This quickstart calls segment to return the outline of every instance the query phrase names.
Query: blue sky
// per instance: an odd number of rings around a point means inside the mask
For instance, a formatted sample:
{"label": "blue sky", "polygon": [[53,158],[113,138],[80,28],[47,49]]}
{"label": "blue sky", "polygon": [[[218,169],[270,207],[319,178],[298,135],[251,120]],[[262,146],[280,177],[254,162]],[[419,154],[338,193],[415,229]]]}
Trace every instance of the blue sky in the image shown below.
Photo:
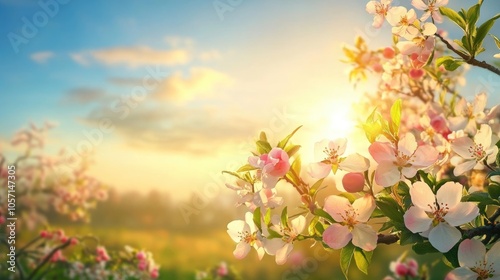
{"label": "blue sky", "polygon": [[[341,48],[344,43],[350,44],[373,19],[364,11],[365,1],[242,1],[220,17],[212,1],[93,1],[73,0],[61,5],[55,0],[0,0],[0,16],[3,20],[0,30],[0,138],[7,140],[19,128],[31,121],[53,120],[60,124],[52,133],[58,144],[74,147],[84,138],[84,132],[96,127],[98,119],[111,115],[109,108],[120,104],[122,96],[129,96],[157,66],[168,81],[147,93],[147,97],[130,110],[130,118],[115,121],[121,128],[104,137],[104,142],[97,147],[97,163],[93,173],[124,187],[132,187],[146,177],[156,179],[150,187],[164,187],[164,182],[181,183],[192,172],[193,160],[201,164],[195,171],[202,174],[194,184],[206,181],[207,165],[215,171],[226,168],[227,159],[213,163],[213,157],[245,158],[230,152],[261,128],[266,127],[278,111],[289,110],[293,116],[277,134],[283,134],[301,124],[314,123],[314,115],[327,111],[325,102],[354,101],[358,95],[347,82],[347,66],[338,62],[342,57]],[[22,34],[26,19],[32,23],[44,11],[39,3],[57,3],[58,11],[25,42],[13,48],[8,34]],[[482,80],[499,79],[485,71],[474,69],[468,74],[469,84],[464,90],[464,95],[471,96]],[[386,25],[379,34],[369,38],[371,46],[380,47],[390,42],[389,30]],[[143,174],[118,180],[108,172],[115,169],[131,173],[137,169]],[[483,16],[490,17],[499,10],[495,2],[486,0]],[[472,5],[473,1],[451,1],[453,7]],[[500,103],[499,94],[490,99],[490,105]],[[177,178],[164,173],[166,169],[175,171]],[[338,110],[342,112],[349,103],[339,103]],[[136,162],[152,162],[140,169]],[[491,32],[499,34],[498,23]],[[213,146],[224,147],[215,154]],[[187,90],[192,90],[194,95],[182,95]],[[310,127],[306,132],[313,133],[317,127]],[[489,60],[494,51],[483,55]],[[450,37],[454,37],[456,29],[451,28]],[[492,90],[498,92],[500,87],[495,84]],[[490,39],[487,48],[494,49]]]}

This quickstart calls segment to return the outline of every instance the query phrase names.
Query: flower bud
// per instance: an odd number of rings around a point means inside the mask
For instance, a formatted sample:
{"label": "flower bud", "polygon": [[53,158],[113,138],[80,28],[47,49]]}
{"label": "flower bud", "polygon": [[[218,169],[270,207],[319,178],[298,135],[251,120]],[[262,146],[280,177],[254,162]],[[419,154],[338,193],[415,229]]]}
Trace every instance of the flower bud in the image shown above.
{"label": "flower bud", "polygon": [[364,186],[365,181],[364,177],[362,173],[352,172],[353,173],[348,173],[343,177],[342,182],[344,188],[347,192],[354,193],[362,191]]}

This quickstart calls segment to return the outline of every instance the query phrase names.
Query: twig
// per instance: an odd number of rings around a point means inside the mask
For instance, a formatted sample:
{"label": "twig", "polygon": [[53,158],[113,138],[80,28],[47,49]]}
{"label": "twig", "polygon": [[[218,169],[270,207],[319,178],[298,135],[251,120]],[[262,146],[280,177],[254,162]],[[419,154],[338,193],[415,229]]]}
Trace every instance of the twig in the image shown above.
{"label": "twig", "polygon": [[474,58],[469,56],[454,48],[447,40],[443,38],[440,34],[436,33],[435,36],[439,38],[447,47],[449,49],[459,56],[467,63],[471,65],[477,66],[481,68],[486,69],[498,75],[500,75],[500,69],[497,68],[492,65],[491,65],[484,61],[480,61]]}
{"label": "twig", "polygon": [[71,244],[72,238],[69,238],[66,242],[54,248],[30,274],[27,279],[29,280],[33,278],[38,272],[51,258],[56,252],[63,249]]}
{"label": "twig", "polygon": [[492,216],[487,219],[491,222],[490,223],[494,224],[496,219],[499,217],[500,217],[500,208],[498,208]]}

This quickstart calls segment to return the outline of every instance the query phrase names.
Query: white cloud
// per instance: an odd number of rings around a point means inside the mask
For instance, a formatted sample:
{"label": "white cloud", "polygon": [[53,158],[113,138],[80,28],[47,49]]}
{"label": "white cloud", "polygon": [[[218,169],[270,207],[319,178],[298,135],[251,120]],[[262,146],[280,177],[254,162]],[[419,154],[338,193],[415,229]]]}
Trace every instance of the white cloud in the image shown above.
{"label": "white cloud", "polygon": [[86,66],[90,64],[90,63],[87,57],[84,53],[71,53],[70,56],[74,61],[81,65],[82,65]]}
{"label": "white cloud", "polygon": [[166,100],[185,101],[197,98],[209,96],[213,94],[214,90],[223,86],[231,84],[231,79],[226,74],[209,68],[192,68],[190,71],[189,76],[185,76],[180,72],[176,72],[174,73],[163,81],[153,95],[160,99]]}
{"label": "white cloud", "polygon": [[46,62],[53,57],[54,57],[54,53],[50,51],[41,51],[43,52],[38,52],[31,54],[30,58],[34,61],[38,63],[44,63]]}
{"label": "white cloud", "polygon": [[118,47],[71,54],[71,58],[76,62],[83,65],[88,65],[92,60],[109,66],[120,65],[124,65],[131,68],[135,68],[145,65],[163,65],[172,66],[186,64],[190,59],[190,55],[189,51],[182,49],[160,50],[156,50],[146,46],[141,46],[137,47]]}

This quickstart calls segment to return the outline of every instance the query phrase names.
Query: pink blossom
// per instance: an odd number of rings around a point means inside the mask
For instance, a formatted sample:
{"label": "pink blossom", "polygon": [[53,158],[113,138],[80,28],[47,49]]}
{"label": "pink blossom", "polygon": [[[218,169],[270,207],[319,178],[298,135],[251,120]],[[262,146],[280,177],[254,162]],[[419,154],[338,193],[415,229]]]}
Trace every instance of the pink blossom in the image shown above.
{"label": "pink blossom", "polygon": [[383,23],[388,10],[389,10],[392,0],[380,0],[380,2],[376,1],[369,1],[366,6],[366,11],[370,14],[374,14],[374,20],[372,25],[376,28],[380,28],[381,27]]}
{"label": "pink blossom", "polygon": [[330,247],[334,249],[340,249],[346,246],[352,240],[353,245],[366,251],[370,251],[374,250],[377,244],[377,233],[372,227],[366,224],[374,210],[376,206],[373,197],[367,194],[363,197],[357,199],[352,204],[344,197],[332,195],[326,198],[324,209],[337,223],[332,224],[323,232],[323,241]]}
{"label": "pink blossom", "polygon": [[438,152],[434,147],[427,145],[418,146],[414,136],[410,133],[406,133],[398,142],[397,147],[390,143],[384,142],[375,142],[370,145],[369,151],[375,161],[379,164],[375,173],[375,181],[380,185],[386,187],[392,186],[405,178],[411,178],[415,176],[417,171],[428,167],[435,163],[438,157]]}
{"label": "pink blossom", "polygon": [[421,21],[425,21],[426,20],[431,16],[433,20],[438,23],[442,23],[442,17],[439,11],[439,8],[448,4],[448,0],[428,0],[424,2],[423,0],[412,0],[411,4],[416,8],[420,10],[426,11],[425,12],[420,19]]}
{"label": "pink blossom", "polygon": [[106,262],[110,260],[110,256],[109,256],[105,247],[101,246],[97,246],[96,251],[97,256],[96,257],[96,261],[99,262]]}
{"label": "pink blossom", "polygon": [[470,239],[466,239],[459,245],[458,254],[458,259],[460,267],[454,269],[446,276],[445,280],[480,279],[500,279],[500,243],[496,242],[486,253],[486,247],[480,240]]}
{"label": "pink blossom", "polygon": [[472,202],[461,202],[463,185],[453,182],[448,182],[441,186],[435,195],[426,183],[418,181],[410,187],[410,191],[411,199],[413,204],[404,215],[404,221],[405,225],[411,232],[420,234],[428,238],[431,245],[441,252],[448,252],[460,239],[462,235],[456,227],[469,222],[479,215],[479,210],[476,204]]}
{"label": "pink blossom", "polygon": [[322,160],[319,162],[313,163],[308,166],[308,171],[311,176],[315,178],[324,178],[329,175],[330,172],[336,173],[338,169],[350,172],[365,172],[369,167],[369,160],[359,154],[356,153],[343,157],[347,144],[347,138],[340,138],[330,141],[325,139],[319,142],[315,143],[315,160]]}
{"label": "pink blossom", "polygon": [[282,177],[288,172],[290,168],[289,157],[285,151],[280,148],[273,148],[268,154],[264,154],[260,156],[252,156],[248,158],[249,164],[257,168],[261,169],[262,175],[261,173],[262,181],[264,184],[264,188],[274,188],[278,180]]}
{"label": "pink blossom", "polygon": [[483,161],[486,160],[490,164],[495,161],[498,151],[498,147],[492,141],[492,131],[490,126],[483,124],[475,136],[473,140],[466,136],[454,139],[451,144],[451,149],[464,159],[464,161],[456,166],[454,170],[454,175],[458,176],[474,168],[478,169],[483,167]]}
{"label": "pink blossom", "polygon": [[226,263],[225,262],[221,262],[219,266],[217,268],[217,274],[219,277],[223,277],[228,275],[228,268]]}

